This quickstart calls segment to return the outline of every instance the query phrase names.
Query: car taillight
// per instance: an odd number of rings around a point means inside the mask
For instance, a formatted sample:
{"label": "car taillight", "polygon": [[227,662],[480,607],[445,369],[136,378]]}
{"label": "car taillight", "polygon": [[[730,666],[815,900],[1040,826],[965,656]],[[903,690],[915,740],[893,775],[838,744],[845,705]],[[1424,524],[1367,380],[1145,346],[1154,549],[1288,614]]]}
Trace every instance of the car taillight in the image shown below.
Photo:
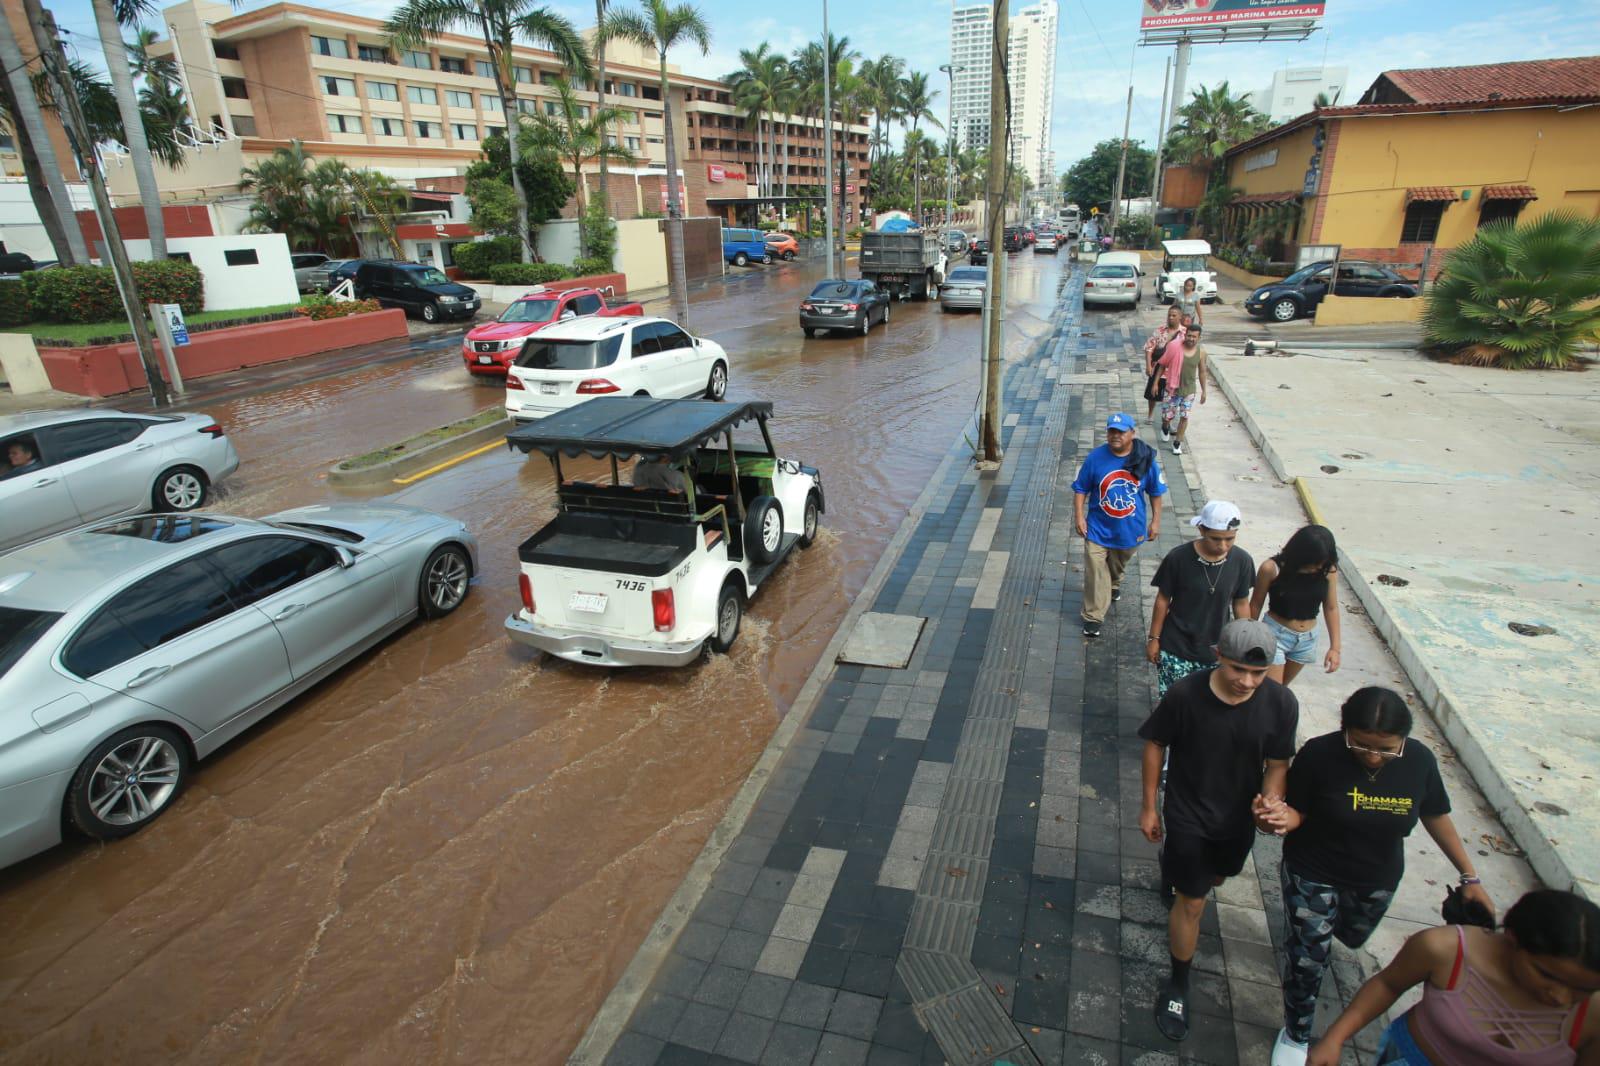
{"label": "car taillight", "polygon": [[580,394],[602,394],[615,393],[620,391],[618,386],[606,379],[597,378],[582,381],[578,386],[576,392]]}
{"label": "car taillight", "polygon": [[506,386],[508,390],[524,390],[525,387],[521,380],[514,374],[508,374],[506,381]]}
{"label": "car taillight", "polygon": [[216,423],[212,423],[203,427],[199,427],[198,432],[206,434],[215,439],[221,439],[224,435],[224,431],[220,425]]}
{"label": "car taillight", "polygon": [[669,588],[652,590],[651,598],[654,627],[657,632],[667,632],[675,627],[675,606],[673,590]]}
{"label": "car taillight", "polygon": [[855,303],[850,303],[843,306],[849,311],[855,311],[859,309],[859,304]]}
{"label": "car taillight", "polygon": [[1128,281],[1123,283],[1123,288],[1136,288],[1136,283],[1132,281]]}
{"label": "car taillight", "polygon": [[803,302],[800,306],[801,311],[814,311],[815,309],[814,305],[808,302]]}
{"label": "car taillight", "polygon": [[530,578],[525,572],[519,575],[519,588],[523,605],[530,615],[536,613],[536,607]]}

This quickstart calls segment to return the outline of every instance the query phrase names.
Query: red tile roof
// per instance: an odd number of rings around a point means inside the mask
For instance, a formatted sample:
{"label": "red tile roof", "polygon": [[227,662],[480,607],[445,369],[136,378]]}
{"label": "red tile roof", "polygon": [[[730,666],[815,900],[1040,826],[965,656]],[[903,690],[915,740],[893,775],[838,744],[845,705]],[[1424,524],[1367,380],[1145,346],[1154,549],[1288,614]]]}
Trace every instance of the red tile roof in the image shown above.
{"label": "red tile roof", "polygon": [[1412,187],[1407,189],[1407,202],[1428,202],[1453,201],[1457,199],[1458,195],[1455,189],[1448,187],[1431,186],[1427,187]]}
{"label": "red tile roof", "polygon": [[[1366,95],[1381,94],[1370,103],[1458,104],[1509,101],[1538,101],[1600,99],[1600,56],[1590,56],[1470,66],[1385,71]],[[1405,99],[1384,99],[1381,90],[1384,80]]]}
{"label": "red tile roof", "polygon": [[1481,193],[1483,200],[1515,200],[1532,201],[1538,198],[1536,193],[1531,186],[1524,184],[1485,185]]}

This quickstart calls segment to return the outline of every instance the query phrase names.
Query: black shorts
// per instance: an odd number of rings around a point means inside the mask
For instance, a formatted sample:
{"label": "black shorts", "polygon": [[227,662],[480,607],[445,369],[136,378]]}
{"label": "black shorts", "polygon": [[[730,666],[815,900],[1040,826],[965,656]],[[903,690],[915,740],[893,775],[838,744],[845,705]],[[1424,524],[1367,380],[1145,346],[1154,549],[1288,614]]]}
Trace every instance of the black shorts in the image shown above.
{"label": "black shorts", "polygon": [[1211,840],[1193,833],[1168,828],[1160,856],[1163,880],[1184,896],[1197,899],[1205,897],[1219,880],[1239,874],[1253,847],[1255,836],[1254,830],[1240,837],[1223,840]]}
{"label": "black shorts", "polygon": [[1159,403],[1164,399],[1165,379],[1165,370],[1156,367],[1147,377],[1147,382],[1143,394],[1145,399]]}

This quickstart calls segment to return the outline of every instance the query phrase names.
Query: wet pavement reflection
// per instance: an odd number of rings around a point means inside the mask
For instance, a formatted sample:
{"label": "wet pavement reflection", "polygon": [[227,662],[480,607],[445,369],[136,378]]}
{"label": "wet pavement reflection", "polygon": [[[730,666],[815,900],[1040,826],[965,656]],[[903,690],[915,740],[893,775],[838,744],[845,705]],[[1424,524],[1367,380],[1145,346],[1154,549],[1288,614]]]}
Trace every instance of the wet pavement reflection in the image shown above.
{"label": "wet pavement reflection", "polygon": [[[781,452],[821,468],[830,506],[816,547],[792,557],[756,595],[734,651],[679,670],[604,671],[540,657],[504,638],[502,621],[518,604],[516,546],[552,514],[553,482],[545,460],[496,450],[395,492],[375,494],[462,517],[480,538],[483,572],[464,607],[440,623],[412,625],[202,764],[179,803],[148,830],[107,848],[76,841],[0,874],[0,1062],[557,1062],[571,1049],[748,773],[894,531],[977,404],[979,316],[941,313],[936,303],[894,305],[890,323],[863,336],[803,337],[794,314],[818,274],[803,262],[734,273],[695,292],[689,332],[715,338],[732,356],[729,397],[774,400],[773,434]],[[217,508],[249,515],[341,497],[323,475],[338,460],[502,402],[502,389],[468,380],[455,347],[204,408],[226,426],[244,462]],[[1066,259],[1012,256],[1008,347],[1042,334]]]}

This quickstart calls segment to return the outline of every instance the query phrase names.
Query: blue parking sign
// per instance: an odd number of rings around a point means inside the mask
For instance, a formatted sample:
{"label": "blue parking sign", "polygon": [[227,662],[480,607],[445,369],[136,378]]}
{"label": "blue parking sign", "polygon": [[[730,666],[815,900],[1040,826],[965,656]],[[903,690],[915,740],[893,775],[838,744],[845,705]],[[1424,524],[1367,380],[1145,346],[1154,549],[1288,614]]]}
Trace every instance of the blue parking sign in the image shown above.
{"label": "blue parking sign", "polygon": [[173,345],[178,346],[187,345],[189,341],[189,336],[183,316],[181,306],[177,304],[164,304],[163,309],[166,316]]}

